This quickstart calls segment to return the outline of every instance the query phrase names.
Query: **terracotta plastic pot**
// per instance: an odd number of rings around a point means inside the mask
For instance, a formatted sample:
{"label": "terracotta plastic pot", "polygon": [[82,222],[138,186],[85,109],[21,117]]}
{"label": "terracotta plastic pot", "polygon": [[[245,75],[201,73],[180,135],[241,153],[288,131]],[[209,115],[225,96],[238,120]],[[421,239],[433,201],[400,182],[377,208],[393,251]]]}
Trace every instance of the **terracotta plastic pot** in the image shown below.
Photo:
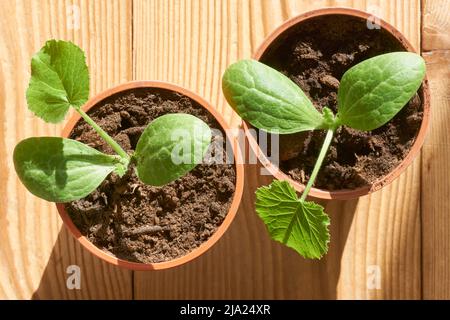
{"label": "terracotta plastic pot", "polygon": [[[425,77],[421,90],[422,91],[423,119],[416,139],[408,154],[400,164],[391,172],[375,181],[372,185],[351,189],[345,189],[332,191],[316,188],[310,190],[309,196],[324,199],[338,199],[345,200],[363,196],[378,190],[395,180],[407,167],[419,153],[424,141],[429,122],[430,112],[430,102],[428,82]],[[282,34],[292,27],[297,26],[309,19],[327,15],[346,15],[365,19],[369,19],[372,15],[362,11],[346,8],[326,8],[308,12],[293,18],[287,21],[280,26],[266,38],[253,56],[253,59],[260,60],[266,51]],[[302,192],[306,186],[291,179],[288,175],[279,170],[277,166],[270,162],[260,148],[254,136],[250,133],[248,124],[244,121],[243,126],[252,149],[258,157],[260,161],[265,167],[276,179],[289,181],[295,188],[298,192]],[[402,46],[408,51],[415,52],[414,48],[406,38],[396,29],[391,25],[381,19],[376,22],[384,29],[397,39]]]}
{"label": "terracotta plastic pot", "polygon": [[[239,206],[243,191],[244,179],[244,168],[242,163],[238,163],[237,156],[240,152],[239,146],[236,139],[231,136],[227,136],[231,143],[233,150],[236,172],[236,180],[235,191],[230,209],[223,222],[212,236],[198,247],[184,256],[166,262],[146,264],[127,261],[116,257],[98,248],[84,236],[80,232],[74,224],[65,209],[63,204],[56,204],[59,213],[65,225],[73,236],[88,250],[97,257],[112,264],[129,269],[141,271],[146,270],[155,270],[166,269],[178,266],[188,262],[198,257],[204,253],[218,241],[229,227],[235,216]],[[101,101],[117,93],[137,88],[154,88],[165,89],[177,92],[190,98],[196,102],[212,114],[225,131],[230,129],[228,125],[217,111],[207,102],[197,95],[181,87],[168,83],[156,81],[132,81],[107,90],[90,99],[82,110],[87,111]],[[62,132],[62,137],[68,137],[76,124],[80,118],[79,114],[74,114],[69,120]]]}

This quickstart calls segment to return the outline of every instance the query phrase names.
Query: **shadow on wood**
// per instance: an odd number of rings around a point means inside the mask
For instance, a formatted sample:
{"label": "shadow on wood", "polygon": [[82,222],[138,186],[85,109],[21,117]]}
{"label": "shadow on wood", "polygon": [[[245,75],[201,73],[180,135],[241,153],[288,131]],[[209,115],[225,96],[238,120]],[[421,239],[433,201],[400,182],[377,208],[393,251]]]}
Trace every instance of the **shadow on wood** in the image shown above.
{"label": "shadow on wood", "polygon": [[336,289],[340,273],[340,266],[342,254],[358,200],[346,201],[321,201],[333,221],[330,228],[332,236],[329,254],[320,261],[305,260],[294,251],[270,239],[263,223],[255,213],[254,204],[254,192],[258,186],[270,183],[271,177],[259,176],[259,166],[246,166],[246,175],[244,196],[237,217],[223,238],[207,253],[188,264],[175,269],[155,272],[136,272],[134,279],[134,298],[139,299],[333,299],[337,298]]}
{"label": "shadow on wood", "polygon": [[[114,267],[106,263],[95,257],[82,247],[69,233],[67,229],[63,226],[59,233],[58,237],[40,282],[39,286],[33,294],[32,299],[132,299],[132,272]],[[79,267],[80,275],[80,289],[73,288],[69,289],[67,285],[67,280],[74,272],[72,266]],[[70,284],[76,284],[73,278],[69,279]]]}
{"label": "shadow on wood", "polygon": [[[346,201],[321,201],[332,220],[330,228],[332,237],[328,255],[320,261],[305,260],[294,251],[270,239],[264,225],[254,212],[254,192],[259,185],[270,183],[271,177],[259,176],[259,166],[247,166],[245,191],[243,201],[235,221],[222,239],[206,254],[190,263],[174,269],[150,272],[135,272],[133,295],[132,272],[110,266],[91,255],[75,241],[65,228],[62,228],[40,282],[39,286],[33,295],[33,299],[129,299],[133,297],[137,299],[335,299],[337,283],[339,279],[341,258],[358,200]],[[81,290],[69,290],[66,285],[68,276],[67,269],[71,265],[78,265],[81,271]]]}

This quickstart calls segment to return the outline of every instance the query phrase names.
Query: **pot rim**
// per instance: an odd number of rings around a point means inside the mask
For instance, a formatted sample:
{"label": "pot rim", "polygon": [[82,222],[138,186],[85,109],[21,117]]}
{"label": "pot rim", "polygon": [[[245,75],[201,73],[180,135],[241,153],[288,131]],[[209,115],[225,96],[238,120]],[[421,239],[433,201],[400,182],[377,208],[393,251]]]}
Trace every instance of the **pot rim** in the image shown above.
{"label": "pot rim", "polygon": [[[323,199],[328,199],[346,200],[355,198],[366,195],[379,190],[393,181],[408,167],[419,153],[424,142],[429,123],[430,115],[430,97],[428,81],[426,75],[422,83],[423,104],[423,117],[421,125],[414,142],[406,157],[398,164],[396,168],[387,174],[379,178],[370,185],[360,187],[353,189],[344,189],[331,191],[313,187],[308,196]],[[287,20],[278,27],[268,36],[264,40],[257,50],[252,56],[253,59],[259,60],[265,52],[280,35],[292,27],[309,19],[327,15],[347,15],[367,20],[374,15],[357,9],[338,7],[332,8],[323,8],[309,11]],[[297,192],[302,192],[306,186],[294,180],[284,173],[274,164],[270,162],[260,148],[255,138],[250,132],[248,123],[243,120],[242,123],[251,148],[265,168],[278,180],[285,180],[289,182],[293,185]],[[405,49],[410,52],[416,52],[409,40],[393,26],[382,19],[377,17],[377,23],[385,30],[398,40]]]}
{"label": "pot rim", "polygon": [[[223,222],[209,239],[185,255],[181,257],[168,261],[148,264],[128,261],[123,259],[118,258],[107,252],[102,250],[96,246],[85,237],[74,224],[64,207],[64,204],[60,203],[56,204],[58,212],[69,231],[86,249],[99,258],[113,265],[136,271],[159,270],[172,268],[189,262],[200,256],[212,247],[223,235],[235,218],[242,197],[244,184],[244,167],[242,163],[237,160],[240,153],[240,149],[235,137],[227,134],[227,137],[231,142],[234,158],[234,163],[236,170],[236,177],[235,190],[230,208]],[[230,127],[220,114],[205,100],[198,95],[180,86],[168,82],[160,81],[146,81],[131,81],[115,86],[104,91],[89,99],[82,109],[86,112],[98,103],[107,98],[115,94],[133,89],[144,88],[151,88],[164,89],[174,91],[184,95],[195,101],[213,115],[224,131],[230,129]],[[62,136],[67,138],[74,127],[81,117],[78,113],[72,115],[62,131]]]}

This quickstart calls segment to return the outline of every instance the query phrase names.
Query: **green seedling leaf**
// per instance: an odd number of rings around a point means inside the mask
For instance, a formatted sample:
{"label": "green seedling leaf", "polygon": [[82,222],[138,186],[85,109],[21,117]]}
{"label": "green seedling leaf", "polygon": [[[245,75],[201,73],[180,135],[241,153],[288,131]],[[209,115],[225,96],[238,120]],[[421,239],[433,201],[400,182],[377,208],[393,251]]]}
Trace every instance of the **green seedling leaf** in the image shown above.
{"label": "green seedling leaf", "polygon": [[241,60],[228,67],[224,74],[222,83],[223,91],[228,102],[241,117],[249,122],[254,126],[268,132],[286,134],[315,129],[320,128],[324,126],[324,120],[321,114],[316,110],[311,102],[297,85],[281,73],[274,69],[264,64],[254,60]]}
{"label": "green seedling leaf", "polygon": [[207,124],[201,120],[191,115],[185,114],[167,114],[156,119],[147,126],[138,142],[134,156],[137,161],[136,171],[140,180],[147,184],[157,186],[161,186],[177,179],[181,177],[194,168],[197,164],[201,163],[211,141],[211,131]]}
{"label": "green seedling leaf", "polygon": [[425,74],[425,63],[422,57],[416,54],[408,52],[395,52],[377,56],[360,63],[351,68],[343,75],[338,92],[338,120],[343,124],[359,130],[373,130],[385,124],[395,116],[413,96],[420,86]]}
{"label": "green seedling leaf", "polygon": [[40,198],[53,202],[68,202],[82,198],[94,191],[111,172],[124,169],[118,157],[104,154],[75,140],[53,137],[40,137],[38,138],[29,138],[22,141],[15,147],[13,158],[16,171],[21,181],[30,192]]}
{"label": "green seedling leaf", "polygon": [[89,76],[84,53],[79,47],[72,43],[64,41],[51,40],[46,42],[45,46],[37,53],[32,57],[31,66],[31,77],[26,96],[29,109],[46,122],[57,123],[63,120],[68,111],[71,106],[77,108],[81,107],[87,100],[89,95]]}
{"label": "green seedling leaf", "polygon": [[267,227],[270,234],[273,239],[286,245],[292,248],[305,258],[320,258],[328,251],[328,243],[330,238],[328,227],[330,221],[328,215],[323,211],[323,207],[313,202],[302,201],[298,198],[294,188],[286,181],[281,181],[275,180],[270,185],[259,188],[256,192],[256,211]]}

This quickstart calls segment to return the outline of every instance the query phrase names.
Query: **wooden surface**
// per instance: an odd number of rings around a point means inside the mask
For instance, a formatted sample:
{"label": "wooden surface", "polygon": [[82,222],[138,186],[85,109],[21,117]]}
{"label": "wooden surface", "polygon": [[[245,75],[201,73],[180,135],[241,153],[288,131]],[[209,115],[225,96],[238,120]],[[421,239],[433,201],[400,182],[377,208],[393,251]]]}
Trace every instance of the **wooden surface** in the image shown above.
{"label": "wooden surface", "polygon": [[432,93],[432,126],[422,151],[423,156],[422,171],[422,211],[423,259],[422,263],[423,283],[423,299],[450,299],[450,181],[450,135],[450,39],[449,35],[450,19],[450,7],[448,1],[429,1],[424,7],[424,25],[423,32],[424,56],[426,60]]}
{"label": "wooden surface", "polygon": [[[133,298],[137,299],[176,298],[206,298],[347,299],[450,298],[450,186],[449,91],[449,42],[448,33],[450,1],[429,0],[363,1],[243,0],[215,1],[211,0],[57,1],[1,1],[0,57],[0,148],[6,152],[0,159],[0,292],[0,298]],[[270,181],[269,177],[260,176],[258,166],[246,166],[245,192],[239,213],[228,232],[209,252],[189,264],[167,271],[134,273],[109,266],[95,258],[74,241],[62,226],[54,206],[31,196],[17,180],[11,161],[14,145],[21,139],[35,135],[58,135],[62,126],[49,125],[30,116],[26,108],[24,94],[29,78],[29,59],[47,38],[72,39],[87,52],[93,94],[113,85],[133,79],[153,79],[170,81],[197,92],[216,106],[234,126],[240,122],[226,104],[220,89],[220,77],[227,65],[241,58],[248,58],[266,36],[284,20],[306,11],[325,6],[349,6],[374,12],[397,27],[418,49],[422,48],[428,64],[428,75],[432,90],[432,118],[431,129],[421,157],[395,182],[377,193],[356,200],[323,202],[332,219],[330,252],[322,261],[309,261],[270,240],[263,225],[254,213],[254,189]],[[66,286],[66,267],[78,264],[82,270],[81,290],[68,290]],[[79,28],[73,29],[71,11],[73,5],[80,10]]]}
{"label": "wooden surface", "polygon": [[[12,155],[14,145],[21,139],[36,135],[59,135],[63,125],[50,125],[31,115],[26,106],[25,93],[30,72],[30,57],[50,38],[72,39],[86,51],[91,74],[91,95],[111,86],[132,79],[132,49],[131,38],[132,4],[124,1],[77,1],[73,3],[68,1],[1,1],[0,20],[2,24],[0,31],[0,128],[1,135],[0,146],[4,152],[0,159],[0,193],[2,198],[0,209],[0,297],[9,298],[132,298],[132,273],[112,267],[96,259],[79,245],[63,227],[54,205],[33,197],[19,182],[13,168]],[[66,268],[70,265],[80,265],[82,290],[66,290]],[[80,24],[78,30],[71,29],[66,12],[74,4],[80,8]]]}

